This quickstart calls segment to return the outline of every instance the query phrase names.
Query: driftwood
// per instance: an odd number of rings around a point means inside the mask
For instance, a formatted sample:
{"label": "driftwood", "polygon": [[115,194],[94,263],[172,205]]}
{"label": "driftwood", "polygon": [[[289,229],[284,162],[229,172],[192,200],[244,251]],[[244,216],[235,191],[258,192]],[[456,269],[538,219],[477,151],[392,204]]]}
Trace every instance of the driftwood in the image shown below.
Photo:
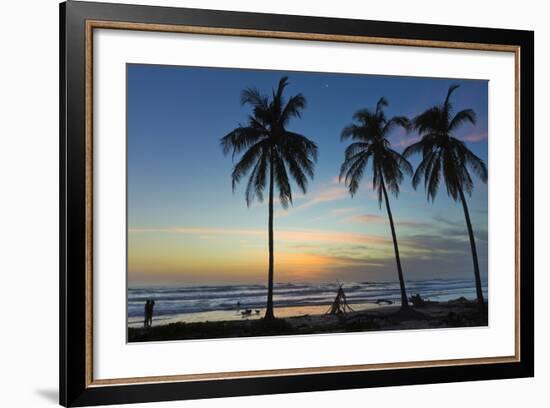
{"label": "driftwood", "polygon": [[353,312],[353,309],[349,305],[345,294],[343,290],[343,284],[339,284],[339,288],[338,289],[337,294],[331,306],[327,312],[327,314],[336,315],[343,315],[349,312]]}
{"label": "driftwood", "polygon": [[419,295],[421,294],[417,294],[410,297],[410,300],[414,307],[423,307],[426,305],[426,301]]}
{"label": "driftwood", "polygon": [[381,304],[385,304],[392,305],[394,302],[390,300],[386,299],[378,299],[375,303],[379,305]]}

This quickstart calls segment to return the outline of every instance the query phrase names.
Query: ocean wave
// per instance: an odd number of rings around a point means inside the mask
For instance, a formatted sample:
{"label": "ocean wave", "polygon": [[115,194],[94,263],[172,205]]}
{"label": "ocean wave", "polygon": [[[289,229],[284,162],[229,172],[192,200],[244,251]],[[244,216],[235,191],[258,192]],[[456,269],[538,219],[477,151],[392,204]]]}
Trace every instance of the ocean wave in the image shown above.
{"label": "ocean wave", "polygon": [[[267,295],[267,286],[258,284],[248,284],[244,285],[221,285],[132,287],[128,288],[128,317],[143,316],[145,300],[155,299],[155,316],[167,316],[188,313],[224,310],[236,310],[239,304],[241,309],[257,309],[265,306]],[[276,307],[295,306],[330,305],[337,291],[338,283],[329,282],[327,283],[278,283],[274,285],[274,302]],[[473,280],[457,279],[449,280],[434,279],[430,280],[414,281],[407,282],[408,295],[420,294],[425,298],[436,300],[446,300],[463,296],[467,298],[475,298],[475,288]],[[349,303],[375,303],[379,298],[396,302],[401,298],[398,282],[348,282],[343,284],[345,293]],[[487,283],[485,282],[483,291],[487,292]]]}

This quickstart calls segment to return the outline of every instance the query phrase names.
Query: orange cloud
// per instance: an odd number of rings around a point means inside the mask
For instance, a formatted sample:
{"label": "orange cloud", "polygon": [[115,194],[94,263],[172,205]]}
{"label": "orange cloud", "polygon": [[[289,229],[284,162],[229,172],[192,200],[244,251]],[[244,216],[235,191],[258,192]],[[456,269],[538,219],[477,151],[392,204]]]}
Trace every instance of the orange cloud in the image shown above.
{"label": "orange cloud", "polygon": [[380,216],[381,215],[367,214],[361,214],[363,215],[358,215],[347,218],[346,221],[354,222],[369,223],[379,223],[385,221],[384,217]]}
{"label": "orange cloud", "polygon": [[421,137],[419,136],[404,136],[404,137],[392,143],[393,145],[401,147],[407,147],[412,144],[417,142],[420,141]]}
{"label": "orange cloud", "polygon": [[[363,214],[346,218],[345,221],[351,222],[362,223],[383,223],[388,222],[388,218],[380,215],[370,214]],[[411,220],[400,219],[395,220],[396,225],[400,226],[411,227],[427,227],[430,225],[424,222]]]}
{"label": "orange cloud", "polygon": [[301,209],[308,208],[312,206],[320,203],[333,201],[342,199],[348,196],[346,189],[342,186],[333,186],[328,188],[314,194],[310,200],[296,207],[296,209]]}
{"label": "orange cloud", "polygon": [[485,140],[487,140],[488,136],[487,132],[481,132],[479,133],[469,134],[460,138],[460,140],[470,142],[479,142]]}
{"label": "orange cloud", "polygon": [[338,214],[336,215],[342,214],[346,214],[358,210],[358,208],[356,207],[350,207],[346,208],[343,208],[335,209],[330,212],[333,214]]}
{"label": "orange cloud", "polygon": [[[345,243],[385,244],[389,242],[387,238],[376,235],[344,232],[337,232],[314,230],[277,230],[274,234],[276,240],[290,242],[312,242]],[[263,229],[243,229],[221,228],[171,227],[166,228],[131,228],[127,231],[132,234],[155,233],[170,233],[191,235],[206,236],[210,237],[215,235],[267,237],[267,231]]]}

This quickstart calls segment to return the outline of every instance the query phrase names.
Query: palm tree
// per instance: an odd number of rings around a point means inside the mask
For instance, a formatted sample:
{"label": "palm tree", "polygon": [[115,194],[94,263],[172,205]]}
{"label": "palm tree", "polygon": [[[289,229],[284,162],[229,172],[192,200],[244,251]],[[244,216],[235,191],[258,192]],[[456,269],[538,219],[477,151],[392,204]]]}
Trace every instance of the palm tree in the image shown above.
{"label": "palm tree", "polygon": [[450,98],[459,85],[450,86],[445,100],[441,105],[431,107],[414,119],[413,125],[421,137],[420,141],[409,146],[404,152],[404,156],[408,157],[416,153],[421,153],[422,159],[415,172],[412,181],[415,189],[423,177],[428,199],[433,201],[437,193],[441,178],[443,176],[448,195],[455,201],[461,201],[468,230],[473,261],[477,299],[479,306],[483,310],[484,304],[475,239],[468,208],[465,193],[471,194],[474,184],[469,171],[473,171],[485,184],[487,180],[487,171],[484,161],[478,157],[460,140],[453,136],[455,131],[462,125],[468,122],[472,124],[476,124],[476,113],[471,109],[466,109],[454,114]]}
{"label": "palm tree", "polygon": [[387,101],[383,96],[378,102],[374,112],[368,109],[363,109],[356,112],[353,117],[356,122],[344,128],[341,134],[341,140],[351,139],[355,141],[345,149],[345,159],[340,171],[340,180],[344,179],[351,195],[354,196],[357,191],[367,165],[370,159],[372,166],[372,187],[378,194],[378,202],[380,207],[384,199],[390,224],[396,261],[401,295],[401,306],[403,310],[408,309],[408,302],[401,264],[395,228],[387,191],[389,189],[397,197],[399,193],[399,186],[403,179],[403,173],[412,174],[412,166],[403,156],[391,148],[391,144],[387,137],[395,127],[409,128],[409,120],[402,116],[397,116],[390,119],[386,118],[383,108],[389,105]]}
{"label": "palm tree", "polygon": [[278,189],[280,203],[285,210],[292,202],[290,177],[305,195],[309,178],[313,179],[315,163],[317,159],[317,145],[303,135],[287,130],[286,126],[293,117],[300,118],[307,101],[301,93],[291,97],[286,101],[282,94],[289,81],[286,76],[280,79],[277,89],[272,92],[271,99],[255,88],[244,89],[241,94],[241,105],[251,105],[252,112],[246,125],[240,125],[221,139],[220,143],[225,155],[232,151],[233,158],[242,153],[232,172],[232,182],[233,192],[240,180],[250,172],[245,192],[247,206],[251,205],[255,198],[262,202],[264,189],[268,184],[269,198],[268,210],[269,214],[268,227],[269,255],[268,284],[268,293],[265,320],[274,320],[273,303],[274,255],[273,240],[273,212],[274,188]]}

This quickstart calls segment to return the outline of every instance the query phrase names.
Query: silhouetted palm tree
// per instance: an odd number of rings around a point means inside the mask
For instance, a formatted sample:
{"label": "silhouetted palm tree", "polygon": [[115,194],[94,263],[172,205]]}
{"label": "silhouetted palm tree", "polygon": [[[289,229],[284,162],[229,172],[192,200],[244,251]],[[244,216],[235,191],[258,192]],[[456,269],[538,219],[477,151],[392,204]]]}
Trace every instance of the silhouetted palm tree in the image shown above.
{"label": "silhouetted palm tree", "polygon": [[476,113],[471,109],[466,109],[454,114],[450,98],[459,85],[449,87],[445,101],[441,105],[433,106],[415,118],[413,124],[421,137],[420,141],[409,146],[404,152],[405,158],[419,152],[423,157],[415,172],[412,181],[416,189],[423,176],[428,199],[433,201],[437,193],[441,178],[443,176],[448,195],[454,200],[462,203],[468,231],[473,261],[478,305],[483,308],[484,302],[475,240],[466,199],[464,193],[471,194],[474,185],[469,170],[473,171],[483,182],[487,183],[487,170],[484,162],[466,147],[465,143],[453,136],[455,131],[462,125],[468,122],[472,124],[476,124]]}
{"label": "silhouetted palm tree", "polygon": [[368,109],[358,110],[353,117],[356,122],[344,128],[341,134],[341,140],[351,139],[355,141],[345,149],[345,159],[340,171],[340,181],[343,177],[352,197],[356,193],[369,160],[372,164],[372,187],[378,194],[378,202],[380,207],[384,199],[389,219],[394,247],[396,262],[401,294],[401,309],[408,309],[408,302],[401,264],[395,228],[387,192],[388,188],[397,198],[399,191],[399,186],[403,179],[403,173],[412,174],[412,166],[403,156],[391,148],[391,144],[388,137],[393,129],[398,126],[408,130],[409,124],[408,118],[397,116],[387,120],[383,108],[389,104],[385,98],[381,98],[378,102],[374,112]]}
{"label": "silhouetted palm tree", "polygon": [[269,251],[268,292],[265,320],[274,319],[273,302],[274,252],[273,243],[273,209],[274,189],[278,188],[280,204],[285,208],[292,204],[291,177],[305,195],[309,178],[313,178],[315,163],[317,159],[317,145],[304,136],[285,129],[290,120],[295,117],[300,118],[307,101],[302,94],[297,94],[286,101],[282,94],[288,83],[288,77],[283,77],[279,82],[277,89],[273,90],[271,98],[254,88],[245,89],[241,94],[241,104],[252,106],[252,112],[246,125],[240,125],[220,140],[224,154],[231,152],[233,156],[243,153],[232,172],[233,191],[239,181],[250,172],[245,194],[248,207],[255,198],[263,202],[263,193],[267,184],[269,191],[269,212],[268,229]]}

